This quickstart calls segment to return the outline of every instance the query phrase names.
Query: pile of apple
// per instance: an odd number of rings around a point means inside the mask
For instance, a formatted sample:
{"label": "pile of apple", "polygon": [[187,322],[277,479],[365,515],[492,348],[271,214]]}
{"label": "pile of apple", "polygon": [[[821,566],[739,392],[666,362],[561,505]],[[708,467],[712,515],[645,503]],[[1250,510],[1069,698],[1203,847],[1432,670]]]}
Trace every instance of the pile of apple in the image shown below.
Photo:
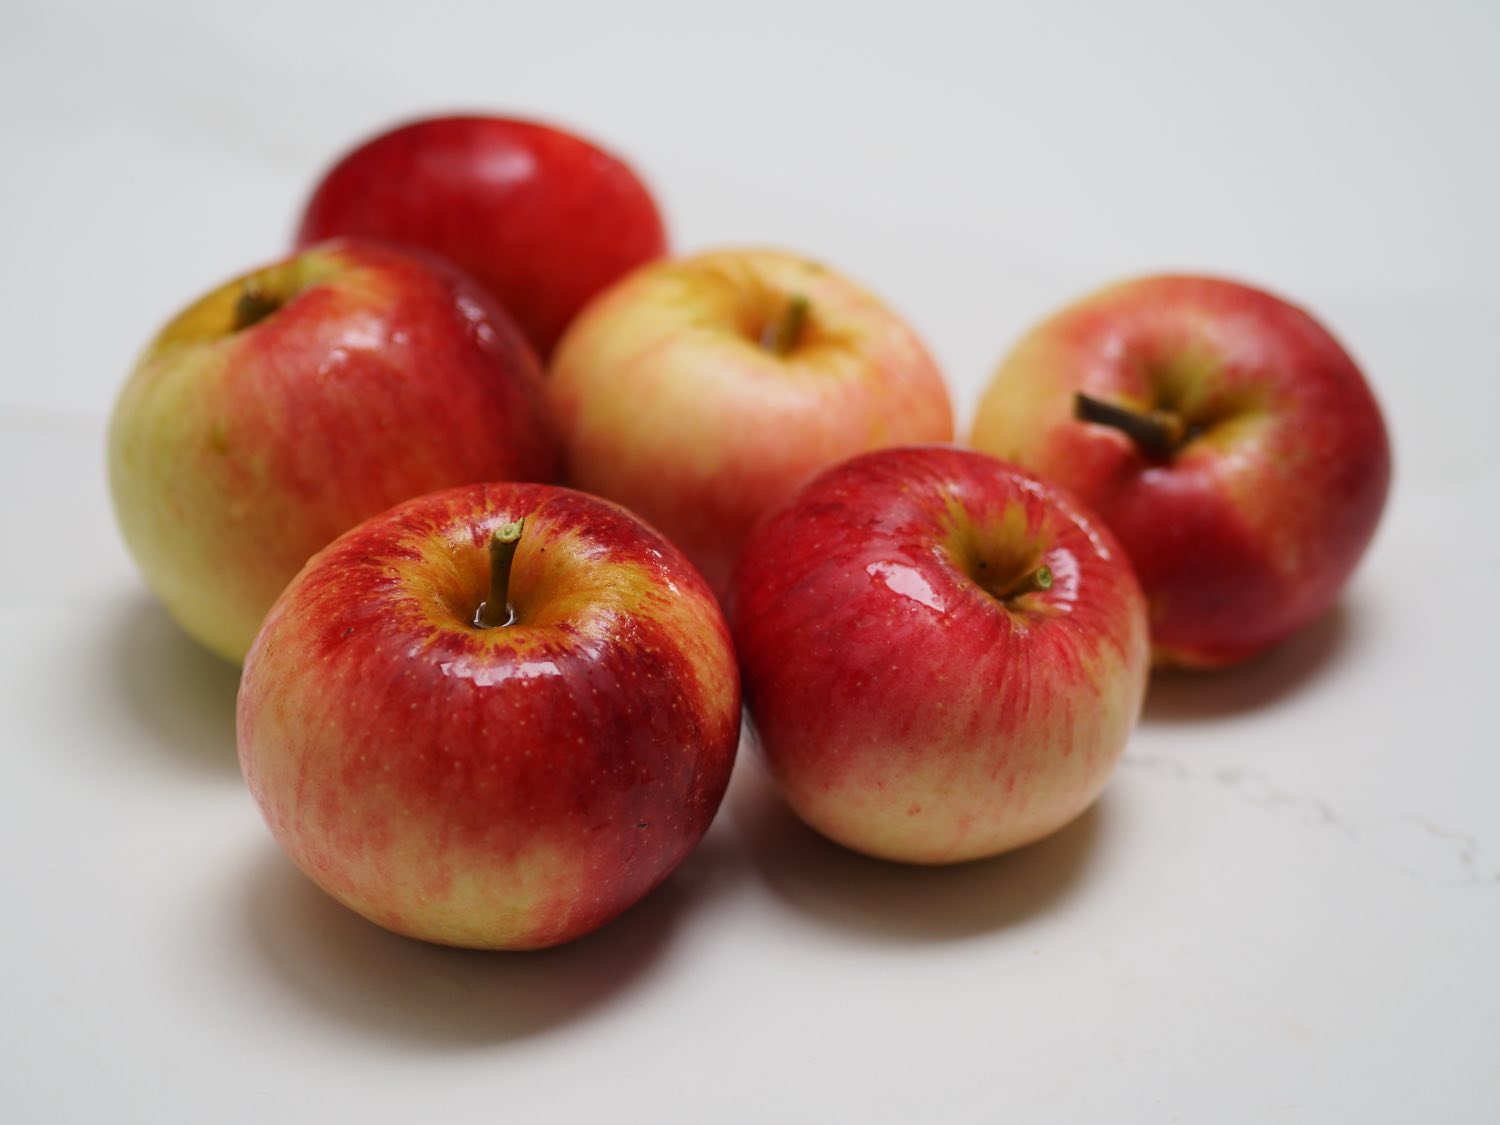
{"label": "pile of apple", "polygon": [[552,128],[493,117],[420,120],[364,143],[332,167],[307,203],[294,255],[213,290],[162,329],[123,388],[109,432],[110,481],[123,535],[151,587],[188,634],[243,668],[237,719],[240,765],[273,834],[300,868],[338,900],[389,929],[440,943],[534,949],[598,928],[664,880],[706,832],[730,780],[745,700],[772,778],[797,815],[828,837],[873,856],[927,864],[986,857],[1040,838],[1075,818],[1101,791],[1138,717],[1151,665],[1228,666],[1280,642],[1327,611],[1374,533],[1389,485],[1390,451],[1380,411],[1358,368],[1316,320],[1268,293],[1210,278],[1156,277],[1105,289],[1038,326],[1004,361],[980,403],[968,450],[956,446],[946,383],[913,329],[861,286],[804,257],[758,249],[669,258],[659,210],[635,173],[591,143]]}

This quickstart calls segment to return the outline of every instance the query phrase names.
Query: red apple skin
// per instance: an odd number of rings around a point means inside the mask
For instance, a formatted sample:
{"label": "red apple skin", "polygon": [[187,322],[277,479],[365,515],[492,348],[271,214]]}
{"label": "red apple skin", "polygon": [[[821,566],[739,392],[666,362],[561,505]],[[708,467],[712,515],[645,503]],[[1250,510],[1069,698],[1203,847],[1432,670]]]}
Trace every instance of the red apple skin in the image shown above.
{"label": "red apple skin", "polygon": [[[1149,664],[1145,602],[1127,560],[1109,532],[1057,488],[993,458],[952,447],[928,446],[873,452],[826,471],[759,527],[739,561],[730,609],[747,704],[771,777],[794,811],[813,828],[850,848],[881,858],[931,864],[987,857],[1041,838],[1078,816],[1102,790],[1140,712]],[[1015,581],[1045,564],[1053,576],[1051,588],[1004,596]]]}
{"label": "red apple skin", "polygon": [[[238,703],[238,743],[242,770],[272,832],[298,866],[332,896],[389,930],[433,942],[476,948],[531,949],[569,941],[606,923],[663,881],[705,833],[727,786],[738,740],[741,691],[727,625],[712,593],[678,551],[622,508],[585,494],[547,485],[490,484],[445,491],[398,506],[346,534],[316,557],[279,599],[247,658]],[[487,544],[494,528],[525,516],[509,586],[515,624],[482,630],[470,622],[490,589]]]}
{"label": "red apple skin", "polygon": [[[187,632],[231,661],[240,661],[275,598],[311,555],[358,522],[412,496],[472,481],[555,478],[559,450],[537,359],[486,291],[443,262],[372,241],[344,240],[325,244],[226,283],[180,313],[152,341],[118,399],[109,434],[109,468],[116,511],[128,545],[152,588]],[[271,316],[234,331],[234,308],[249,281],[284,303]]]}
{"label": "red apple skin", "polygon": [[506,308],[545,361],[569,321],[595,293],[631,269],[666,252],[666,236],[661,216],[647,187],[626,163],[583,138],[542,124],[491,116],[449,116],[411,122],[372,138],[342,157],[318,184],[305,209],[297,237],[300,247],[339,235],[373,235],[421,247],[450,259],[483,283]]}
{"label": "red apple skin", "polygon": [[[553,358],[547,384],[564,446],[565,473],[571,484],[627,505],[679,545],[722,597],[727,595],[733,563],[751,527],[817,471],[869,449],[954,438],[952,408],[943,376],[917,334],[895,311],[856,282],[823,264],[779,249],[729,248],[652,263],[626,276],[595,299],[574,322]],[[764,346],[765,332],[799,296],[808,302],[805,324],[794,345],[781,355]]]}
{"label": "red apple skin", "polygon": [[[1330,609],[1374,534],[1389,490],[1392,453],[1381,411],[1361,371],[1332,335],[1307,313],[1268,293],[1224,279],[1160,275],[1117,285],[1077,303],[1032,330],[1003,363],[978,408],[971,440],[975,447],[1015,461],[1065,486],[1099,514],[1126,547],[1148,597],[1156,662],[1165,665],[1217,668],[1246,660],[1299,631]],[[1074,395],[1079,392],[1133,409],[1169,408],[1203,431],[1165,459],[1149,456],[1118,429],[1073,418]]]}

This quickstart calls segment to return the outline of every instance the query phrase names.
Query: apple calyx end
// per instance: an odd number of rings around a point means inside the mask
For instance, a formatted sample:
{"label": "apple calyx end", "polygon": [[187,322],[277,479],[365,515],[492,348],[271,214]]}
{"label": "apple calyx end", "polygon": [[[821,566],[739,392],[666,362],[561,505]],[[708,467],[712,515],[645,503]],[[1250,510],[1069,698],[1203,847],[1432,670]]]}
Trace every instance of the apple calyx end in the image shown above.
{"label": "apple calyx end", "polygon": [[1073,416],[1078,420],[1112,427],[1126,434],[1145,455],[1156,460],[1169,460],[1189,436],[1182,419],[1176,412],[1157,409],[1144,412],[1116,405],[1079,392],[1075,394]]}
{"label": "apple calyx end", "polygon": [[238,333],[259,323],[279,310],[284,302],[255,280],[246,280],[234,306],[232,315],[231,332]]}
{"label": "apple calyx end", "polygon": [[477,606],[472,622],[475,628],[492,628],[508,626],[515,622],[516,615],[508,599],[510,575],[515,553],[525,525],[525,516],[518,520],[500,525],[492,533],[488,547],[491,568],[489,596]]}
{"label": "apple calyx end", "polygon": [[805,327],[810,309],[810,299],[804,294],[797,293],[790,296],[780,313],[767,323],[760,338],[760,347],[778,357],[787,357],[799,343]]}

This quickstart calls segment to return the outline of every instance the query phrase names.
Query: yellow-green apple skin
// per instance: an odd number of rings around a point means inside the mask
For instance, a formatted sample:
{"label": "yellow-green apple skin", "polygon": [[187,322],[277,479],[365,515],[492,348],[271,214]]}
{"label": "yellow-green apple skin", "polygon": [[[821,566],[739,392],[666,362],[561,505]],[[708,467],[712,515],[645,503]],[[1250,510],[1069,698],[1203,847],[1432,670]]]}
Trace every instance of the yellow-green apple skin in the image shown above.
{"label": "yellow-green apple skin", "polygon": [[[1107,288],[1057,313],[1028,333],[1002,362],[978,405],[970,441],[974,447],[1014,461],[1068,488],[1111,528],[1131,558],[1148,599],[1156,663],[1192,667],[1228,666],[1255,656],[1307,626],[1331,607],[1364,552],[1379,522],[1391,479],[1391,448],[1380,408],[1359,368],[1333,336],[1310,315],[1272,294],[1224,279],[1171,275],[1143,278]],[[1114,424],[1077,417],[1080,396],[1170,425],[1173,439],[1162,448],[1128,435]]]}
{"label": "yellow-green apple skin", "polygon": [[[953,411],[941,373],[913,329],[873,295],[833,270],[799,256],[772,250],[723,250],[649,264],[628,275],[587,305],[560,342],[549,369],[549,389],[559,422],[569,483],[626,504],[676,542],[723,596],[737,552],[754,523],[818,470],[858,453],[892,445],[953,439]],[[806,320],[779,348],[773,340],[794,302],[805,302]]]}
{"label": "yellow-green apple skin", "polygon": [[[556,486],[512,483],[468,486],[408,501],[362,524],[320,552],[279,597],[245,662],[237,708],[238,755],[250,789],[275,837],[300,868],[335,899],[391,931],[433,942],[473,948],[531,949],[569,941],[607,922],[656,887],[687,856],[709,826],[727,785],[738,742],[741,688],[727,625],[713,593],[674,546],[615,504]],[[490,597],[491,532],[524,519],[505,594],[511,621],[488,628],[475,624],[476,609]]]}
{"label": "yellow-green apple skin", "polygon": [[935,865],[987,857],[1039,840],[1079,816],[1102,791],[1138,718],[1150,665],[1145,601],[1127,559],[1109,532],[1061,490],[1015,467],[974,451],[934,446],[876,451],[827,470],[757,528],[740,559],[729,604],[748,711],[772,779],[795,813],[818,832],[852,849],[883,859]]}
{"label": "yellow-green apple skin", "polygon": [[557,445],[538,362],[504,312],[481,287],[442,263],[375,242],[351,240],[324,244],[236,279],[210,292],[171,320],[148,346],[116,403],[108,435],[109,478],[118,522],[147,583],[186,632],[228,660],[240,662],[274,599],[313,553],[368,516],[415,495],[471,481],[554,478],[558,464]]}

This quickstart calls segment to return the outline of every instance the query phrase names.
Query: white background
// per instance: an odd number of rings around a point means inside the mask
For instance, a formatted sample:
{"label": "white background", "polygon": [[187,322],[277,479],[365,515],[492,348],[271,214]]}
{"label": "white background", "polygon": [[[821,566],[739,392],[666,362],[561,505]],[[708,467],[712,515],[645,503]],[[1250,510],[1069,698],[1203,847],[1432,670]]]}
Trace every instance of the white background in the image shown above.
{"label": "white background", "polygon": [[[1495,735],[1500,525],[1500,143],[1500,8],[1491,3],[872,4],[442,3],[8,3],[0,11],[0,726],[0,996],[0,1116],[12,1122],[586,1121],[637,1122],[1493,1122],[1500,1119],[1500,739]],[[908,870],[860,860],[816,839],[778,810],[749,754],[706,844],[658,894],[598,935],[540,956],[478,955],[428,948],[384,934],[326,900],[280,857],[242,786],[233,755],[234,672],[186,642],[151,601],[118,540],[103,481],[103,425],[135,355],[163,318],[209,285],[284,251],[306,190],[337,151],[396,120],[455,107],[532,114],[580,129],[628,156],[655,187],[679,248],[768,241],[818,256],[871,285],[911,318],[944,364],[965,420],[992,365],[1026,325],[1110,279],[1166,268],[1221,272],[1270,286],[1317,311],[1365,365],[1394,431],[1397,483],[1376,543],[1334,615],[1268,659],[1224,676],[1161,679],[1107,797],[1076,826],[1021,854],[956,870]]]}

